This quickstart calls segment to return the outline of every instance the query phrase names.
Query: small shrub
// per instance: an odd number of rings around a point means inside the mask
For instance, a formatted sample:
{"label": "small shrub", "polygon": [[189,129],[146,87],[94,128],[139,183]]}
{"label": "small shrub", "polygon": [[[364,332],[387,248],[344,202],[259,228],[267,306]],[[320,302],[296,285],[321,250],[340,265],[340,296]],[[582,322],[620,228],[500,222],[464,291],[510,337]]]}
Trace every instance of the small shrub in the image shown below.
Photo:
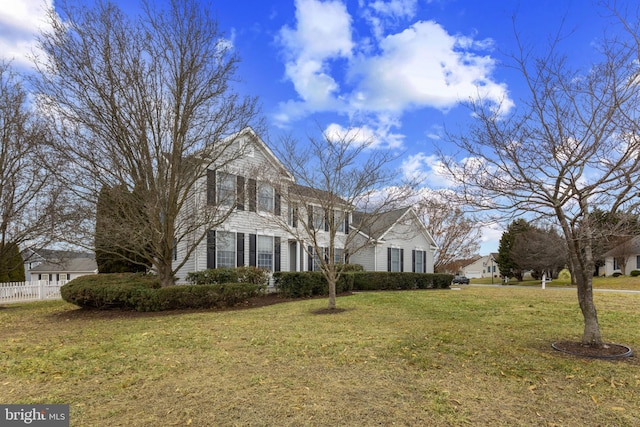
{"label": "small shrub", "polygon": [[237,282],[254,284],[259,285],[267,285],[269,278],[269,274],[268,270],[251,266],[245,267],[208,269],[196,272],[191,272],[187,274],[187,281],[191,284],[199,285],[210,284],[233,283]]}
{"label": "small shrub", "polygon": [[635,277],[640,276],[640,270],[633,270],[630,272],[630,276]]}
{"label": "small shrub", "polygon": [[86,308],[96,308],[100,309],[121,308],[125,308],[129,307],[130,294],[136,289],[157,289],[161,287],[156,275],[152,275],[136,273],[114,273],[112,274],[102,274],[82,276],[72,280],[61,287],[60,291],[63,299],[68,302]]}
{"label": "small shrub", "polygon": [[618,271],[614,272],[612,275],[613,277],[617,277],[622,276],[622,273]]}

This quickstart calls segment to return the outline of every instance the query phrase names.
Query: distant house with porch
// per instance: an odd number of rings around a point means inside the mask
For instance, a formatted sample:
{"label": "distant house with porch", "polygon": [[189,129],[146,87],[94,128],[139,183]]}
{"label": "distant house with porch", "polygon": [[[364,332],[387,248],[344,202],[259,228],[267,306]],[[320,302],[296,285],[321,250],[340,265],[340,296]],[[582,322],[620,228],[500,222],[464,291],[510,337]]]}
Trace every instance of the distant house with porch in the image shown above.
{"label": "distant house with porch", "polygon": [[93,253],[44,249],[36,250],[29,249],[22,252],[25,263],[25,277],[26,281],[34,281],[38,280],[53,281],[63,281],[70,280],[84,275],[97,274],[98,270],[96,261]]}
{"label": "distant house with porch", "polygon": [[640,236],[635,236],[624,241],[604,254],[605,262],[605,275],[609,276],[615,273],[620,273],[627,276],[632,270],[640,270]]}

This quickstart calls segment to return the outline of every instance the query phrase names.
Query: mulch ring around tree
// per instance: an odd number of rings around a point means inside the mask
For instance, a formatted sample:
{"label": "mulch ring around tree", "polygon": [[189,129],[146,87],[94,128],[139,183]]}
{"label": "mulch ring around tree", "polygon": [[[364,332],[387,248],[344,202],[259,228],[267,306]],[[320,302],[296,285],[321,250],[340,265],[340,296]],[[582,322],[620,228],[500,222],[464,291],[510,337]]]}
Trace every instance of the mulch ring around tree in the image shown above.
{"label": "mulch ring around tree", "polygon": [[601,346],[594,346],[584,345],[580,342],[570,341],[560,341],[552,343],[552,346],[555,350],[579,357],[603,359],[613,360],[625,358],[633,356],[633,352],[630,347],[624,345],[611,343],[606,343]]}

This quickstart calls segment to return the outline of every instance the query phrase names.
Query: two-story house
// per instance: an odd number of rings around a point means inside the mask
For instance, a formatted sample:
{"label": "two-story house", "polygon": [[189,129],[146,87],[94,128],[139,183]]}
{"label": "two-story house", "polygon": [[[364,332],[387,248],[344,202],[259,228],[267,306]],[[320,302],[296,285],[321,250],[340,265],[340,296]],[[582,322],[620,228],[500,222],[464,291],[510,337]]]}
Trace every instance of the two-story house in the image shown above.
{"label": "two-story house", "polygon": [[[221,165],[213,165],[202,178],[200,188],[204,190],[207,204],[232,208],[218,227],[208,230],[206,239],[199,243],[178,274],[178,282],[184,282],[188,273],[211,268],[245,266],[257,266],[273,271],[310,271],[319,269],[320,257],[333,257],[336,262],[360,263],[368,270],[388,270],[381,263],[370,262],[354,253],[354,257],[348,260],[349,248],[345,247],[348,233],[363,231],[351,228],[353,207],[344,201],[324,191],[296,184],[293,176],[260,137],[249,127],[232,136],[242,150],[242,154]],[[401,239],[407,239],[408,248],[418,254],[416,271],[433,272],[433,259],[435,243],[411,208],[400,215],[390,214],[395,220],[386,223],[387,238],[394,236],[395,247],[404,246]],[[177,246],[176,259],[184,254],[184,243]],[[328,196],[336,198],[327,203]],[[366,233],[361,238],[369,239]]]}

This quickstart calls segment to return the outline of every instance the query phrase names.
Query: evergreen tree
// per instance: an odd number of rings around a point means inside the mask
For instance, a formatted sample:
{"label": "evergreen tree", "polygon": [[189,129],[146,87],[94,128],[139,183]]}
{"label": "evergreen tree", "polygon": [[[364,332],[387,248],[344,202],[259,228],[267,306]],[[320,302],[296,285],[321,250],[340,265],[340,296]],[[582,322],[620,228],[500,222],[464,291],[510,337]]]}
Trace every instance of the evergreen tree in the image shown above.
{"label": "evergreen tree", "polygon": [[[146,272],[149,267],[139,255],[136,249],[137,242],[131,238],[135,232],[116,225],[126,224],[125,218],[129,215],[135,201],[135,195],[122,186],[116,187],[102,186],[96,208],[95,244],[96,261],[99,273]],[[121,239],[113,239],[114,233],[121,234]],[[115,240],[119,240],[119,244],[115,244]]]}
{"label": "evergreen tree", "polygon": [[17,244],[9,243],[0,247],[0,282],[20,282],[25,281],[24,261]]}
{"label": "evergreen tree", "polygon": [[524,219],[517,219],[511,223],[501,237],[498,250],[498,255],[496,259],[501,276],[510,278],[514,277],[519,281],[521,281],[523,277],[523,270],[512,257],[511,252],[516,240],[517,235],[526,231],[531,228],[530,224]]}

